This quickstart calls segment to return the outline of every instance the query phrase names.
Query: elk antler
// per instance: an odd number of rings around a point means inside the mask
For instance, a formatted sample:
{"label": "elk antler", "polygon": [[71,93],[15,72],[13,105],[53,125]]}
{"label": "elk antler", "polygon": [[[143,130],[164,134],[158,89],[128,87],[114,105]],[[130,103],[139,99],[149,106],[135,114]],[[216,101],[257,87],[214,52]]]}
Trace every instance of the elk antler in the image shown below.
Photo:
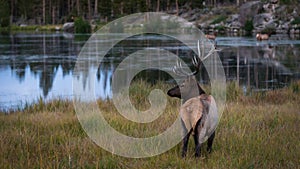
{"label": "elk antler", "polygon": [[207,54],[205,56],[205,46],[203,42],[201,45],[201,50],[200,47],[200,41],[198,40],[197,46],[198,52],[198,56],[194,56],[192,59],[193,64],[196,68],[196,70],[191,73],[189,73],[183,70],[181,62],[176,61],[178,62],[177,63],[173,68],[173,72],[178,75],[181,76],[188,76],[195,75],[199,72],[201,63],[205,60],[212,54],[217,51],[214,46],[215,45],[211,45],[211,48]]}

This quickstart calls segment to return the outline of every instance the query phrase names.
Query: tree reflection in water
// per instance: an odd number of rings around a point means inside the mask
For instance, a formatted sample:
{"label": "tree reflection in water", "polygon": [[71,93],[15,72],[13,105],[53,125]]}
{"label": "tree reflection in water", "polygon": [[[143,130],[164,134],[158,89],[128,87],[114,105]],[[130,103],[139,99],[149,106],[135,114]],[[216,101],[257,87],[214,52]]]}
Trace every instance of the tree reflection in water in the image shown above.
{"label": "tree reflection in water", "polygon": [[[86,38],[78,40],[72,36],[67,36],[61,33],[16,33],[18,34],[0,35],[0,76],[1,80],[0,97],[0,107],[7,107],[20,106],[20,102],[31,102],[40,97],[47,100],[56,97],[67,98],[71,98],[72,92],[72,76],[78,53],[85,42]],[[292,79],[299,79],[300,73],[300,63],[299,59],[300,51],[300,41],[294,40],[271,40],[264,42],[257,43],[254,38],[242,38],[226,37],[217,39],[218,46],[221,50],[219,54],[224,67],[227,80],[236,80],[238,84],[253,90],[268,90],[282,87],[287,85]],[[144,35],[130,38],[116,45],[106,56],[104,60],[100,65],[96,65],[96,62],[90,60],[90,72],[83,72],[81,80],[87,90],[94,86],[96,90],[95,94],[97,98],[106,99],[111,97],[111,81],[113,73],[120,62],[127,56],[136,51],[144,49],[148,47],[159,47],[178,55],[189,64],[193,53],[186,46],[175,40],[165,36],[151,35]],[[165,73],[155,70],[148,70],[140,73],[136,78],[143,78],[155,84],[156,80],[171,81],[171,77]],[[199,79],[202,83],[209,83],[209,78],[206,73],[205,68],[202,68]],[[88,74],[95,71],[95,82],[88,82]],[[151,63],[151,58],[147,58]]]}

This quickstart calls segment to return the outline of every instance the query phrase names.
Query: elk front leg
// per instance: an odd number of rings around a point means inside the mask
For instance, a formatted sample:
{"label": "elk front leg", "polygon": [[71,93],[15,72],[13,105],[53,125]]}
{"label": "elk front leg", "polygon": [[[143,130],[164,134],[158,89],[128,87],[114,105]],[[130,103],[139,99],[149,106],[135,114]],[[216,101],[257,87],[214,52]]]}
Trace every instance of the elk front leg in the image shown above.
{"label": "elk front leg", "polygon": [[180,155],[183,157],[185,157],[187,152],[189,138],[192,131],[192,128],[185,136],[183,140],[182,154]]}
{"label": "elk front leg", "polygon": [[183,129],[183,133],[184,137],[182,143],[183,143],[182,148],[182,152],[181,156],[184,157],[186,156],[188,144],[189,138],[192,131],[192,129],[189,130],[189,132],[185,125],[182,119],[181,118],[181,123],[183,128],[181,129]]}

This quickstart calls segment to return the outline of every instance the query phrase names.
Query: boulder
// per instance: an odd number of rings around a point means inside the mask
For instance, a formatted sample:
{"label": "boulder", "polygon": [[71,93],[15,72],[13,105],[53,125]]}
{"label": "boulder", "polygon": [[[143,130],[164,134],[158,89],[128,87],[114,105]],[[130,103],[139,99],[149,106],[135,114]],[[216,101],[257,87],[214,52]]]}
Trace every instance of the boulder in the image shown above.
{"label": "boulder", "polygon": [[273,15],[269,13],[261,13],[263,14],[259,14],[254,17],[253,21],[253,25],[255,29],[261,30],[267,28],[272,28],[272,29],[276,27],[276,25],[273,18]]}
{"label": "boulder", "polygon": [[241,24],[239,21],[235,21],[229,24],[230,29],[231,28],[240,29],[242,25]]}
{"label": "boulder", "polygon": [[294,7],[292,14],[293,17],[298,17],[299,15],[298,10],[295,8]]}
{"label": "boulder", "polygon": [[240,16],[239,18],[239,22],[243,25],[245,24],[247,20],[252,20],[254,16],[255,16],[261,12],[263,8],[263,3],[260,1],[251,1],[246,3],[245,3],[240,7],[239,16]]}
{"label": "boulder", "polygon": [[228,18],[226,21],[226,25],[225,26],[231,30],[239,30],[242,26],[242,25],[239,20],[239,15],[237,14],[233,14],[235,15],[232,15],[229,17]]}
{"label": "boulder", "polygon": [[280,7],[279,6],[278,4],[268,3],[267,3],[263,5],[264,12],[269,13],[274,13],[276,8]]}
{"label": "boulder", "polygon": [[68,32],[74,32],[74,22],[68,22],[64,23],[64,24],[62,28],[63,31]]}
{"label": "boulder", "polygon": [[27,27],[29,25],[25,24],[21,24],[18,26],[23,27]]}

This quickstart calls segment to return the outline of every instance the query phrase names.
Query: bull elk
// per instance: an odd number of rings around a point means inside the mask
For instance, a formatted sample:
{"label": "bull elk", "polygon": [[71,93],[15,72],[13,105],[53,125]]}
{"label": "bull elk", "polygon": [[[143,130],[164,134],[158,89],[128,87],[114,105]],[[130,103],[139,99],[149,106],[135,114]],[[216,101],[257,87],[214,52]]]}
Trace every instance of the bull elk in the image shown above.
{"label": "bull elk", "polygon": [[263,34],[260,33],[256,34],[256,39],[260,41],[264,40],[268,40],[269,39],[269,35],[267,34]]}
{"label": "bull elk", "polygon": [[205,36],[207,39],[214,40],[216,39],[216,35],[214,34],[215,35],[207,34]]}
{"label": "bull elk", "polygon": [[201,151],[201,145],[208,137],[207,150],[210,153],[212,150],[212,146],[215,135],[215,129],[217,125],[218,121],[218,114],[216,104],[214,99],[212,95],[207,95],[198,82],[194,76],[199,72],[202,61],[204,60],[216,51],[213,44],[207,55],[205,55],[204,50],[204,44],[200,50],[200,45],[198,40],[198,56],[193,57],[193,64],[196,69],[194,72],[190,73],[183,71],[181,64],[177,63],[177,64],[173,69],[174,74],[183,75],[187,78],[180,84],[168,90],[167,94],[171,97],[176,97],[182,99],[182,105],[180,109],[180,114],[184,136],[183,141],[182,153],[182,157],[186,156],[188,141],[191,134],[193,135],[195,144],[195,156],[199,158]]}

